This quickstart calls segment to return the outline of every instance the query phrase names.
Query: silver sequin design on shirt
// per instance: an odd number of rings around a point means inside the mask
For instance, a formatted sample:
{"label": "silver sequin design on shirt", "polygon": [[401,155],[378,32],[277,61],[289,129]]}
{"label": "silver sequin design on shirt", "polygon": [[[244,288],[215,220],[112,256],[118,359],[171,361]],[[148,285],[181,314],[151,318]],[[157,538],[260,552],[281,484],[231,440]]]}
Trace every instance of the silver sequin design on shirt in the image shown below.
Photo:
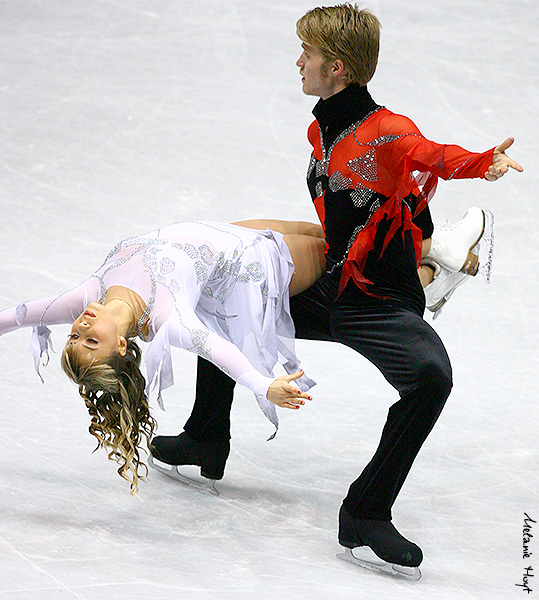
{"label": "silver sequin design on shirt", "polygon": [[352,184],[352,180],[344,175],[338,171],[335,171],[329,179],[328,185],[329,189],[333,192],[344,191],[348,190]]}
{"label": "silver sequin design on shirt", "polygon": [[347,164],[350,170],[367,182],[376,182],[378,175],[376,149],[372,148],[364,154],[349,161]]}
{"label": "silver sequin design on shirt", "polygon": [[357,183],[354,189],[350,194],[350,197],[355,207],[360,208],[366,206],[375,193],[374,191],[367,187],[362,185],[361,183]]}

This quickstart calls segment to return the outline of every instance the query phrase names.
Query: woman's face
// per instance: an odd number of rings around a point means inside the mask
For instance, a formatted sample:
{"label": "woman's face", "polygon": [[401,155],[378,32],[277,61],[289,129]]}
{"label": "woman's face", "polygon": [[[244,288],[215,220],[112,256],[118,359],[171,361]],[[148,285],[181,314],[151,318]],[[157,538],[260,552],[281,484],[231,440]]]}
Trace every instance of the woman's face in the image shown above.
{"label": "woman's face", "polygon": [[66,345],[73,345],[80,361],[101,362],[109,356],[112,352],[116,351],[125,356],[126,340],[119,335],[118,325],[111,315],[100,303],[90,303],[82,314],[74,322]]}

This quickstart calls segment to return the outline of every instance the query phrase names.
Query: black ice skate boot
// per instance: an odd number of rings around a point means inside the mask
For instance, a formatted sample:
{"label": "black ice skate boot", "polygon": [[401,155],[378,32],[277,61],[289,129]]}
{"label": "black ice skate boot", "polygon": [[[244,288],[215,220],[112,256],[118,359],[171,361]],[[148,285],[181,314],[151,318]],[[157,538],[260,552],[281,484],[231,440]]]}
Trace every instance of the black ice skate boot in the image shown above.
{"label": "black ice skate boot", "polygon": [[[339,543],[349,550],[339,557],[372,570],[385,572],[413,580],[419,579],[422,575],[417,567],[421,564],[423,557],[422,551],[417,545],[403,537],[396,529],[390,521],[385,521],[355,518],[341,505],[339,516]],[[367,554],[355,555],[351,550],[360,547],[369,547],[376,556],[371,558]],[[376,560],[377,556],[381,561]]]}
{"label": "black ice skate boot", "polygon": [[195,465],[201,467],[201,475],[211,480],[219,480],[223,477],[226,463],[230,450],[230,440],[211,442],[198,442],[185,431],[176,436],[157,436],[152,439],[150,449],[152,457],[166,464],[175,466],[188,465]]}

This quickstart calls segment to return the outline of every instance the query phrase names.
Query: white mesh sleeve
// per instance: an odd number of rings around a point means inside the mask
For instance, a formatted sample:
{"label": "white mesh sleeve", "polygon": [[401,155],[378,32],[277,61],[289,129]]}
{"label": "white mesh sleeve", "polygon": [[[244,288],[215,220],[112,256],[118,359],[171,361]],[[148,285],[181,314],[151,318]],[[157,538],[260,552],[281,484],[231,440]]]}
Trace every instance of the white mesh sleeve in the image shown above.
{"label": "white mesh sleeve", "polygon": [[89,303],[98,299],[99,285],[97,279],[90,279],[74,289],[62,294],[38,300],[23,302],[16,306],[0,311],[0,335],[4,334],[22,327],[44,326],[57,324],[72,323],[83,311]]}

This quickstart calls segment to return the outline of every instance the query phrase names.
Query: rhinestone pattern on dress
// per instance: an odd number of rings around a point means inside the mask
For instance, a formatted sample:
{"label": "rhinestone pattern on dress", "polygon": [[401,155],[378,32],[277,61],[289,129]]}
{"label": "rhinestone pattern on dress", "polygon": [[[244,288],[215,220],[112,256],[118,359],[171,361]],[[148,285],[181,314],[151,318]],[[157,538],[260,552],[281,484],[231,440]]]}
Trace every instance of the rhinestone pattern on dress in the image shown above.
{"label": "rhinestone pattern on dress", "polygon": [[207,277],[208,268],[206,264],[198,260],[193,263],[195,272],[197,279],[197,285],[199,285],[205,281]]}
{"label": "rhinestone pattern on dress", "polygon": [[161,259],[160,264],[160,274],[164,276],[165,275],[172,273],[175,269],[175,262],[168,257],[165,257]]}
{"label": "rhinestone pattern on dress", "polygon": [[185,252],[189,257],[190,258],[194,260],[198,258],[199,258],[199,253],[195,246],[189,243],[188,244],[184,244],[183,249]]}
{"label": "rhinestone pattern on dress", "polygon": [[215,255],[213,251],[205,244],[202,244],[199,249],[200,257],[204,263],[209,264],[213,264],[215,260]]}
{"label": "rhinestone pattern on dress", "polygon": [[[118,268],[141,253],[142,265],[150,280],[150,292],[145,309],[137,324],[139,338],[146,339],[143,330],[154,307],[158,283],[166,286],[175,298],[181,293],[180,283],[172,276],[176,268],[176,262],[169,256],[162,256],[162,246],[168,245],[185,253],[191,261],[201,293],[215,301],[223,303],[228,291],[236,282],[241,283],[255,282],[260,284],[260,292],[263,299],[267,302],[268,290],[265,272],[261,262],[255,261],[243,266],[243,256],[248,249],[261,242],[259,235],[247,246],[240,236],[230,233],[241,242],[227,259],[223,252],[215,253],[206,242],[197,247],[194,243],[171,243],[159,238],[159,230],[156,237],[131,237],[118,242],[108,254],[101,266],[93,276],[98,278],[100,295],[99,302],[104,305],[107,291],[105,276],[111,271]],[[202,329],[189,329],[182,321],[180,313],[180,321],[185,328],[189,330],[193,346],[192,350],[211,361],[211,351],[205,345],[210,331]],[[213,296],[211,284],[220,280],[228,282],[218,295]],[[40,322],[54,302],[66,294],[67,291],[53,299],[42,312]],[[124,249],[125,255],[117,257]],[[211,229],[211,224],[205,224]]]}
{"label": "rhinestone pattern on dress", "polygon": [[211,361],[211,351],[205,347],[206,341],[209,335],[209,331],[206,329],[192,329],[190,332],[193,347],[188,349],[195,352],[202,357],[210,361]]}
{"label": "rhinestone pattern on dress", "polygon": [[245,268],[245,272],[238,276],[237,281],[243,282],[256,281],[254,282],[261,281],[265,276],[262,266],[259,262],[253,262],[248,264]]}

